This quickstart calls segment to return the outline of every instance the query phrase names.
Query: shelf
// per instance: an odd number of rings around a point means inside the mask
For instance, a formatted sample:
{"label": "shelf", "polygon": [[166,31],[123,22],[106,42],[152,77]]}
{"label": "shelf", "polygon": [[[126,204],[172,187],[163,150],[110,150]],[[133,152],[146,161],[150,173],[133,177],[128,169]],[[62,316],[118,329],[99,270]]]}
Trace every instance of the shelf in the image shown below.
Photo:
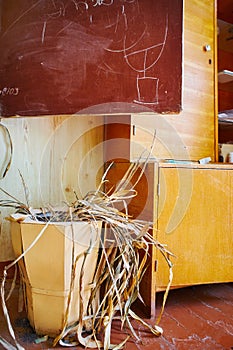
{"label": "shelf", "polygon": [[221,83],[227,83],[233,81],[233,72],[228,70],[223,70],[219,72],[218,73],[218,82]]}
{"label": "shelf", "polygon": [[233,123],[233,109],[225,111],[223,111],[218,113],[218,118],[219,122],[228,122]]}

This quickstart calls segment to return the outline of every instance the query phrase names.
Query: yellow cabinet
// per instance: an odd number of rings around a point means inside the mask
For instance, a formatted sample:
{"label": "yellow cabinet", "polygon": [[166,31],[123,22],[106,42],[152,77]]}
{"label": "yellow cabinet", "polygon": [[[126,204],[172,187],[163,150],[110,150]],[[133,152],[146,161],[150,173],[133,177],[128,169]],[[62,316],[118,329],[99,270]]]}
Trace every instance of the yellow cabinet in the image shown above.
{"label": "yellow cabinet", "polygon": [[[153,221],[154,225],[153,235],[161,244],[166,244],[168,249],[175,255],[173,259],[174,266],[173,270],[174,274],[172,288],[201,284],[233,281],[233,216],[232,211],[233,195],[232,191],[233,185],[233,166],[229,164],[215,164],[201,165],[197,163],[183,164],[174,164],[150,162],[147,166],[144,174],[137,185],[138,195],[128,203],[129,213],[135,218]],[[149,267],[141,283],[141,294],[145,303],[144,311],[152,316],[155,312],[155,297],[156,291],[165,290],[169,277],[168,267],[163,257],[154,247],[150,253],[150,262]],[[128,168],[130,163],[115,163],[108,175],[107,190],[117,184]]]}
{"label": "yellow cabinet", "polygon": [[[233,281],[233,218],[232,209],[233,167],[229,165],[219,165],[173,166],[165,164],[161,164],[159,168],[159,179],[160,189],[158,199],[158,207],[157,234],[158,240],[167,244],[169,248],[176,256],[174,259],[174,276],[172,286],[177,287],[197,284],[223,282]],[[167,283],[168,277],[167,270],[162,258],[158,255],[157,273],[156,282],[157,290],[164,289]]]}

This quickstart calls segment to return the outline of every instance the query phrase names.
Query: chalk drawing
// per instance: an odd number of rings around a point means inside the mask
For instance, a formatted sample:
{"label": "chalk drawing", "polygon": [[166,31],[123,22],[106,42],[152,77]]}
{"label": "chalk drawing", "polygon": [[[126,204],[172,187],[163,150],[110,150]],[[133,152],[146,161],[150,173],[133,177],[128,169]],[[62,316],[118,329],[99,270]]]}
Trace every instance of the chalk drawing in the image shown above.
{"label": "chalk drawing", "polygon": [[[161,37],[156,41],[153,36],[156,32],[148,26],[146,20],[143,20],[143,1],[133,0],[88,0],[84,1],[74,0],[50,0],[46,13],[44,13],[44,6],[40,7],[42,0],[36,2],[14,20],[3,34],[2,37],[25,16],[28,16],[30,11],[34,11],[37,5],[39,8],[40,22],[39,39],[42,44],[45,44],[46,38],[46,34],[50,32],[50,27],[52,20],[70,13],[70,10],[77,11],[77,16],[71,16],[72,19],[68,24],[66,20],[61,21],[62,25],[56,33],[57,39],[63,34],[60,40],[62,53],[66,53],[65,49],[71,44],[65,46],[64,39],[66,34],[68,38],[68,28],[72,34],[77,31],[77,47],[80,47],[80,43],[85,43],[85,50],[81,47],[80,51],[87,52],[87,43],[92,42],[89,52],[93,52],[99,47],[99,42],[96,38],[98,33],[100,38],[106,38],[105,42],[101,41],[100,53],[111,52],[122,57],[129,68],[128,71],[135,80],[135,96],[131,97],[133,102],[142,105],[158,105],[161,98],[161,95],[159,99],[159,88],[160,80],[155,72],[155,68],[162,56],[167,42],[169,26],[168,19],[168,13],[161,19],[162,23],[163,31],[159,30]],[[47,45],[42,45],[32,51],[25,52],[18,57],[19,61],[29,55],[44,54]],[[114,74],[122,74],[122,72],[117,72],[116,63],[111,68],[111,63],[107,64],[103,59],[97,70],[100,69],[108,71]],[[4,87],[0,92],[0,96],[15,95],[19,95],[19,89],[15,87]],[[56,70],[63,69],[55,67],[49,62],[39,62],[44,69]],[[74,23],[78,24],[81,17],[80,27],[73,29]],[[139,20],[139,26],[135,26],[136,20]],[[88,55],[84,55],[82,60],[87,59]],[[89,35],[88,41],[84,40]],[[99,12],[94,8],[100,8]],[[103,11],[104,16],[99,15]],[[156,24],[156,13],[154,20]],[[97,22],[100,17],[101,21]],[[93,60],[93,56],[89,57]]]}
{"label": "chalk drawing", "polygon": [[[114,28],[114,33],[121,37],[120,42],[122,42],[122,47],[115,49],[106,47],[106,51],[123,54],[126,63],[132,71],[136,72],[137,74],[135,79],[137,96],[134,100],[135,103],[142,104],[159,104],[159,97],[158,93],[159,89],[159,78],[147,73],[156,65],[162,56],[167,39],[168,31],[168,14],[166,17],[164,27],[164,36],[161,41],[150,46],[141,48],[143,45],[145,37],[148,35],[147,23],[144,23],[144,30],[140,33],[133,43],[127,46],[127,42],[130,42],[130,37],[131,33],[130,28],[131,18],[127,13],[126,4],[138,4],[137,0],[122,0],[118,11],[114,20],[110,24],[106,25],[105,29],[109,29]],[[91,3],[87,1],[83,1],[71,0],[78,12],[83,10],[89,12],[88,18],[90,23],[93,24],[93,17],[90,11],[90,7],[103,6],[110,6],[114,4],[114,0],[91,0]],[[152,50],[159,50],[155,58],[150,62],[149,57],[151,52],[156,53]],[[43,42],[46,27],[45,22],[42,33],[42,42]],[[50,15],[57,15],[59,11],[57,11]],[[64,12],[64,5],[61,1],[60,5],[63,4],[63,14]],[[141,67],[137,67],[139,63]],[[60,12],[62,9],[60,6]],[[138,8],[139,13],[140,9]],[[55,2],[54,5],[56,7]]]}
{"label": "chalk drawing", "polygon": [[[138,95],[134,102],[142,104],[158,104],[159,97],[158,94],[158,90],[159,78],[151,76],[147,76],[147,71],[157,64],[163,52],[166,43],[168,31],[168,17],[166,17],[166,23],[165,28],[164,37],[163,41],[159,43],[143,49],[138,50],[131,52],[126,48],[124,43],[124,57],[126,61],[130,68],[139,73],[142,73],[142,77],[138,74],[136,82],[137,90]],[[135,68],[135,66],[130,62],[130,58],[133,56],[141,54],[141,52],[144,56],[144,60],[141,69]],[[156,58],[149,64],[147,59],[149,51],[157,48],[161,48]],[[149,96],[146,95],[150,92],[150,97],[151,98],[147,99]],[[143,40],[144,35],[143,35],[140,40]],[[146,93],[142,92],[146,90]]]}
{"label": "chalk drawing", "polygon": [[[140,33],[138,37],[131,45],[127,46],[127,41],[130,35],[130,30],[128,30],[129,23],[125,9],[124,5],[122,5],[121,17],[123,15],[124,23],[123,47],[119,49],[105,49],[108,51],[118,53],[123,53],[125,60],[127,64],[133,71],[137,73],[136,82],[137,97],[134,101],[135,103],[144,104],[154,105],[159,103],[158,89],[159,87],[159,79],[153,76],[147,75],[147,71],[148,71],[156,65],[161,57],[165,47],[167,39],[168,31],[168,15],[166,15],[164,32],[164,36],[162,41],[148,47],[137,49],[143,43],[144,39],[148,32],[148,29],[146,23],[142,33]],[[148,56],[150,52],[155,49],[159,49],[157,56],[152,62],[149,62]],[[133,62],[138,62],[141,58],[139,57],[144,57],[141,64],[139,69]],[[115,30],[116,32],[120,21],[120,16],[118,12],[116,23],[116,28]],[[135,2],[133,0],[128,2]]]}

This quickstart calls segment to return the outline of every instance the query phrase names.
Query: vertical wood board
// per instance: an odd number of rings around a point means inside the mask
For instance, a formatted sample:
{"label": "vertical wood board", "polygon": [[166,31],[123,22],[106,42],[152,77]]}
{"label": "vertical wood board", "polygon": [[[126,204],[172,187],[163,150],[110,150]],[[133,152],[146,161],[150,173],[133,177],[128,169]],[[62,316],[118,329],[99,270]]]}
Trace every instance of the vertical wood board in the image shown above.
{"label": "vertical wood board", "polygon": [[[90,190],[95,190],[99,184],[103,169],[103,117],[54,116],[47,117],[8,119],[4,119],[3,123],[8,129],[11,136],[13,147],[12,163],[4,179],[0,180],[0,186],[5,190],[23,202],[26,202],[23,185],[18,171],[20,171],[28,188],[30,206],[35,207],[45,206],[49,204],[53,206],[63,206],[65,202],[72,202],[75,198],[73,191],[81,198]],[[11,244],[9,225],[3,218],[13,211],[8,208],[0,208],[1,215],[0,256],[0,261],[9,260],[13,256]],[[0,198],[8,198],[1,191]]]}

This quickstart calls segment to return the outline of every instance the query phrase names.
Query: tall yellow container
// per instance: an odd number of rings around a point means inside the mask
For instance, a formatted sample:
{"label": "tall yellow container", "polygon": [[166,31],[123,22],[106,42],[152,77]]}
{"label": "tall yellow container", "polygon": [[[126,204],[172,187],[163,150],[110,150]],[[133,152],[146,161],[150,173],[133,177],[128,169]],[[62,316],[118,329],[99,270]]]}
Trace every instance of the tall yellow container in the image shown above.
{"label": "tall yellow container", "polygon": [[[93,279],[96,269],[99,247],[99,242],[101,231],[101,222],[80,222],[71,223],[50,223],[42,235],[36,243],[25,255],[19,262],[21,274],[23,278],[26,294],[27,314],[31,325],[35,330],[37,334],[49,335],[53,337],[59,334],[63,326],[64,316],[66,311],[71,279],[72,263],[79,255],[75,272],[74,287],[72,292],[71,305],[68,320],[69,325],[79,320],[80,304],[80,275],[81,267],[84,261],[84,254],[91,244],[92,247],[86,256],[84,268],[82,295],[84,306],[84,311],[86,310],[92,286]],[[32,243],[41,232],[45,225],[44,223],[38,223],[34,221],[27,220],[22,222],[12,222],[11,227],[12,242],[14,251],[17,257],[21,255]],[[98,303],[98,298],[96,298],[94,308]]]}

